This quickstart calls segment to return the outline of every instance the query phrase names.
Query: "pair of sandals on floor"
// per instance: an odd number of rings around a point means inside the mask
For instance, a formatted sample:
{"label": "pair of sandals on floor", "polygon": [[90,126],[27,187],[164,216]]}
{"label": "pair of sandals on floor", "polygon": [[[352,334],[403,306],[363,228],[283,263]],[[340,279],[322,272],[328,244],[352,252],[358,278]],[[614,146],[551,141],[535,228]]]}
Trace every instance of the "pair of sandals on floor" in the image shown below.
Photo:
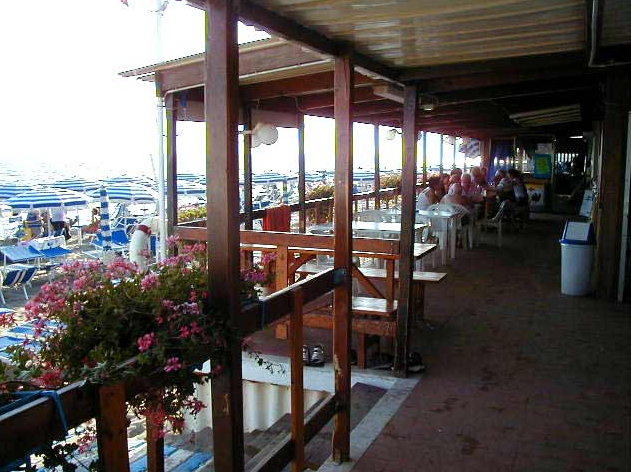
{"label": "pair of sandals on floor", "polygon": [[311,346],[305,344],[303,347],[303,364],[306,366],[320,367],[324,366],[325,362],[325,354],[323,346],[319,344]]}

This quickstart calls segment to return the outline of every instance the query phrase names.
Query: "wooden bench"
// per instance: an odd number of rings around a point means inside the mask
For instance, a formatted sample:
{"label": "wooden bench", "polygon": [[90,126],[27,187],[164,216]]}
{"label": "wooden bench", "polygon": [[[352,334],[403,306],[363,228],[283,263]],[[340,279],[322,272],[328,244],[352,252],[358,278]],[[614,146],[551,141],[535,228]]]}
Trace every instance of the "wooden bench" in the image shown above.
{"label": "wooden bench", "polygon": [[[358,340],[358,365],[361,369],[367,366],[367,352],[369,341],[368,336],[381,336],[394,338],[396,334],[396,320],[397,302],[394,298],[398,281],[398,271],[393,271],[389,281],[388,270],[375,268],[360,268],[354,267],[353,274],[373,297],[358,296],[352,297],[353,328]],[[412,305],[414,320],[418,323],[424,318],[425,285],[429,283],[433,284],[441,282],[448,274],[442,273],[414,271],[412,283]],[[319,328],[332,329],[333,319],[331,315],[332,307],[329,299],[305,315],[304,324],[308,326]],[[306,263],[295,271],[302,276],[307,276],[316,274],[326,268],[312,263]],[[289,324],[281,324],[277,330],[277,336],[283,338],[288,335]],[[370,281],[383,281],[386,285],[385,294]],[[388,284],[392,284],[392,288],[388,288]]]}

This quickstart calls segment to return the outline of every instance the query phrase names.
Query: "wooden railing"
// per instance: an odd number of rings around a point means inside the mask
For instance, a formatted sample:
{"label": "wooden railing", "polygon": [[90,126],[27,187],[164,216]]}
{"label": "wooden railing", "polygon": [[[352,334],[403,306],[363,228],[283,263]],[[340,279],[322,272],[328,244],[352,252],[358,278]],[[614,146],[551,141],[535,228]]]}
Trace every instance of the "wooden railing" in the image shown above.
{"label": "wooden railing", "polygon": [[[129,459],[127,447],[127,425],[125,399],[160,385],[162,373],[158,372],[154,376],[110,386],[97,386],[84,382],[77,382],[59,389],[58,393],[69,430],[96,418],[99,457],[103,470],[109,472],[129,471]],[[57,409],[51,398],[40,398],[32,402],[0,416],[0,468],[29,455],[36,449],[63,438],[63,434]],[[257,464],[250,470],[278,472],[292,460],[302,461],[304,446],[337,412],[337,401],[334,395],[327,397],[303,422],[299,421],[303,399],[302,383],[298,373],[302,368],[302,344],[296,349],[296,337],[292,346],[292,386],[292,414],[296,413],[296,419],[292,421],[292,432],[280,444],[257,459]],[[303,305],[329,292],[344,281],[348,275],[343,270],[329,269],[314,277],[300,282],[249,305],[243,307],[242,315],[246,321],[246,336],[265,327],[274,321],[291,313],[297,327],[301,327]],[[149,472],[164,471],[163,442],[157,438],[151,445],[148,440],[147,459]],[[295,336],[302,336],[301,329],[296,329]],[[148,421],[148,437],[153,435]],[[201,363],[206,359],[197,359],[190,362]]]}

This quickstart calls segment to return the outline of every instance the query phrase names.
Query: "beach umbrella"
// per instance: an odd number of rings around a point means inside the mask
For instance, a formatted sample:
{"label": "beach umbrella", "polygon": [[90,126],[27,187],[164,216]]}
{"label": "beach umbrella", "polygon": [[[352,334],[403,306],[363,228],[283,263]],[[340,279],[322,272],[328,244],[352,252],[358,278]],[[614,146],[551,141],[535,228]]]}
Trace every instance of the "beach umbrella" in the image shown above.
{"label": "beach umbrella", "polygon": [[6,200],[6,204],[13,209],[56,208],[74,208],[87,206],[93,199],[86,194],[70,190],[46,187],[39,187],[19,194]]}
{"label": "beach umbrella", "polygon": [[192,182],[197,182],[201,180],[204,176],[194,173],[178,173],[177,176],[177,180],[180,180]]}
{"label": "beach umbrella", "polygon": [[50,187],[66,189],[75,191],[80,192],[87,192],[101,188],[101,182],[88,180],[80,177],[74,177],[76,178],[64,179],[58,180],[54,182],[49,184]]}
{"label": "beach umbrella", "polygon": [[316,172],[312,172],[314,173],[305,173],[305,182],[308,183],[315,183],[322,182],[326,181],[326,173]]}
{"label": "beach umbrella", "polygon": [[[158,200],[158,194],[152,189],[146,186],[131,182],[121,182],[123,183],[106,184],[105,186],[107,190],[109,201],[113,203],[132,204],[137,204],[152,203]],[[100,190],[87,193],[87,194],[96,198],[100,196]]]}
{"label": "beach umbrella", "polygon": [[[180,195],[201,196],[206,195],[206,189],[205,185],[194,182],[183,180],[177,180],[177,194]],[[157,190],[157,184],[154,184],[152,189]]]}
{"label": "beach umbrella", "polygon": [[112,250],[112,238],[110,225],[109,208],[109,201],[107,189],[102,185],[99,190],[100,202],[100,225],[101,233],[103,240],[103,252]]}
{"label": "beach umbrella", "polygon": [[354,170],[353,173],[353,181],[358,182],[369,181],[373,181],[374,179],[374,172],[370,171],[358,170]]}
{"label": "beach umbrella", "polygon": [[20,184],[16,183],[0,183],[0,200],[5,200],[15,196],[33,189],[35,187],[31,185]]}
{"label": "beach umbrella", "polygon": [[287,181],[289,176],[274,172],[266,172],[261,174],[256,174],[252,176],[252,182],[255,184],[267,184]]}
{"label": "beach umbrella", "polygon": [[[133,183],[146,186],[152,186],[154,182],[150,179],[145,177],[133,176],[118,176],[116,177],[108,178],[103,180],[104,183],[108,185],[127,183]],[[108,194],[110,193],[108,189]]]}

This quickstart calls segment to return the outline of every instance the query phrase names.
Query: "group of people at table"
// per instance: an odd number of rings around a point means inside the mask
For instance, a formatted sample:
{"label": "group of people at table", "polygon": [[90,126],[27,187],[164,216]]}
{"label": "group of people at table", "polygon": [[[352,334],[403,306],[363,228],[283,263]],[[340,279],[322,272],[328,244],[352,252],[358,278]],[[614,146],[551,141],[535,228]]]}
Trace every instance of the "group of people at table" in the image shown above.
{"label": "group of people at table", "polygon": [[465,173],[459,168],[453,169],[450,174],[434,175],[429,178],[428,185],[419,195],[417,199],[417,210],[425,210],[433,204],[445,204],[458,205],[473,214],[475,206],[483,202],[486,198],[495,197],[501,201],[510,201],[510,206],[528,209],[528,196],[522,173],[515,169],[504,170],[498,169],[490,184],[487,180],[487,169],[483,167],[472,167],[470,173]]}

